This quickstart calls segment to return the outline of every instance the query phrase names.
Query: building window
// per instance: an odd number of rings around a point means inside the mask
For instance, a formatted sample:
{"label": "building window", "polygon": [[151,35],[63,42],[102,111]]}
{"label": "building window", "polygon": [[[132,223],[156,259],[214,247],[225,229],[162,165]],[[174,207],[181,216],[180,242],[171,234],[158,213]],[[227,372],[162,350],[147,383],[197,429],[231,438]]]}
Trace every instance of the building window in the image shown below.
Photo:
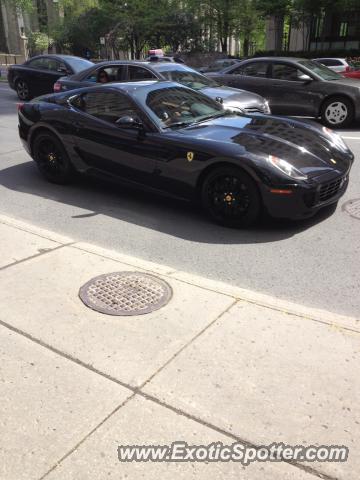
{"label": "building window", "polygon": [[348,34],[348,22],[341,22],[340,25],[339,32],[339,36],[342,37],[346,37]]}

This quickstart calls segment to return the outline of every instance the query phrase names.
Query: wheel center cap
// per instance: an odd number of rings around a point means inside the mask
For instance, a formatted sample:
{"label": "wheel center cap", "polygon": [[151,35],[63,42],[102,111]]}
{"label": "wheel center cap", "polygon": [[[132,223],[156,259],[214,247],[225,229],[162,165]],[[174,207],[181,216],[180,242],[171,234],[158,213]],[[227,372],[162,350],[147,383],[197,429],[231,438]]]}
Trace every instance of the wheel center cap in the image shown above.
{"label": "wheel center cap", "polygon": [[224,199],[225,199],[226,202],[231,202],[233,201],[233,197],[232,194],[226,194]]}
{"label": "wheel center cap", "polygon": [[54,162],[56,158],[55,155],[51,153],[51,154],[48,155],[48,158],[50,162]]}

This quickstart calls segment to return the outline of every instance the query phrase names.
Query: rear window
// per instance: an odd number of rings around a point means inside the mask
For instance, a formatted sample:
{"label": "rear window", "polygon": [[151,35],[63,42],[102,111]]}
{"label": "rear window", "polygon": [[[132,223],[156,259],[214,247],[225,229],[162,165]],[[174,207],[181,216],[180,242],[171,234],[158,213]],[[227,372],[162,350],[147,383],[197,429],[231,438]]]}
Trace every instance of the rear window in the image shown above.
{"label": "rear window", "polygon": [[79,57],[70,57],[66,58],[66,61],[70,66],[74,72],[75,73],[77,73],[81,71],[94,65],[93,62],[87,60]]}
{"label": "rear window", "polygon": [[326,66],[342,66],[343,64],[340,60],[332,59],[319,59],[318,62],[319,62]]}

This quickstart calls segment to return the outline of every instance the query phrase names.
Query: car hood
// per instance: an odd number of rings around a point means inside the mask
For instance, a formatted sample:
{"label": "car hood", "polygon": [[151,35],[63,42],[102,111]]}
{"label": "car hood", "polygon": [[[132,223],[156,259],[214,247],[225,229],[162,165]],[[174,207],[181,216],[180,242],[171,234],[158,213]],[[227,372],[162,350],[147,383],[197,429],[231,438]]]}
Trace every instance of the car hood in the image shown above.
{"label": "car hood", "polygon": [[[309,178],[336,171],[340,174],[347,172],[354,156],[347,147],[340,141],[338,135],[330,136],[329,130],[313,124],[294,120],[265,115],[258,115],[250,117],[236,115],[217,118],[181,130],[181,134],[191,136],[203,141],[207,139],[211,142],[218,142],[220,152],[222,143],[232,146],[235,154],[239,156],[244,155],[264,161],[271,155],[281,158],[289,162]],[[237,147],[241,147],[240,153]]]}
{"label": "car hood", "polygon": [[221,99],[225,107],[237,107],[241,108],[262,107],[264,106],[265,99],[261,96],[257,94],[247,91],[224,86],[217,87],[208,87],[201,89],[201,93],[203,93],[208,96],[216,100]]}
{"label": "car hood", "polygon": [[340,86],[338,85],[340,85],[356,87],[358,90],[360,87],[358,80],[353,78],[342,77],[336,80],[331,80],[327,82]]}

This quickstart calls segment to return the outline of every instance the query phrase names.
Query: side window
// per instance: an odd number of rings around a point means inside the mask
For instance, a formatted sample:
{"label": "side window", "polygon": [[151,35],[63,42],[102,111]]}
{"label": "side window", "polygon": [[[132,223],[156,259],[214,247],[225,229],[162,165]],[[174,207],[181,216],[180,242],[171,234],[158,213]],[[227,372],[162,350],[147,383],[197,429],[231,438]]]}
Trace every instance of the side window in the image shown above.
{"label": "side window", "polygon": [[267,73],[268,65],[268,63],[264,62],[253,62],[247,64],[243,66],[240,66],[234,69],[231,73],[236,74],[238,74],[248,76],[258,77],[265,78]]}
{"label": "side window", "polygon": [[29,67],[34,68],[40,69],[43,68],[47,68],[45,67],[44,67],[43,58],[39,58],[37,59],[31,60],[28,64]]}
{"label": "side window", "polygon": [[290,81],[300,81],[300,78],[302,74],[303,76],[303,72],[294,66],[286,64],[273,64],[272,71],[272,77],[273,79]]}
{"label": "side window", "polygon": [[98,69],[92,72],[85,80],[91,82],[106,83],[110,82],[125,81],[124,69],[124,65],[119,66],[110,66],[103,68]]}
{"label": "side window", "polygon": [[[57,60],[50,58],[46,59],[44,59],[44,67],[53,72],[57,72],[60,71],[60,66],[61,64]],[[65,69],[65,64],[64,67]]]}
{"label": "side window", "polygon": [[138,118],[136,109],[128,98],[123,94],[115,92],[89,92],[80,97],[76,97],[72,103],[75,107],[80,109],[90,115],[113,124],[121,117],[127,115]]}
{"label": "side window", "polygon": [[148,70],[144,68],[136,66],[129,66],[129,80],[132,81],[138,81],[156,79],[155,75],[153,74]]}

